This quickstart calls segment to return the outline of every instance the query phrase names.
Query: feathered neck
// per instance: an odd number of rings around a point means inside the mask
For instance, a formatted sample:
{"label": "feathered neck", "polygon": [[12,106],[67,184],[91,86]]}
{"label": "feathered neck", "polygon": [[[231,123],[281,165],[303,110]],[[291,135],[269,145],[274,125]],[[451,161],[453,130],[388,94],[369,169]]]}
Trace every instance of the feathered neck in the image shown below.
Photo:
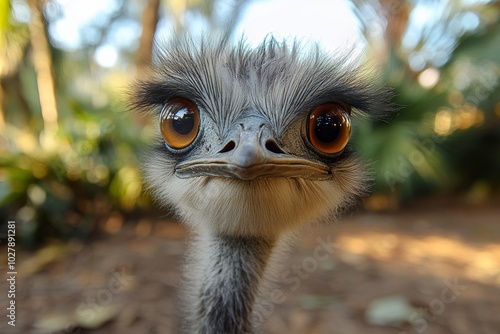
{"label": "feathered neck", "polygon": [[219,236],[206,234],[198,237],[192,257],[191,267],[187,272],[187,278],[195,278],[189,282],[190,297],[187,301],[189,311],[187,316],[186,333],[209,334],[232,334],[251,333],[252,329],[251,319],[254,305],[265,270],[275,244],[273,241],[254,237]]}

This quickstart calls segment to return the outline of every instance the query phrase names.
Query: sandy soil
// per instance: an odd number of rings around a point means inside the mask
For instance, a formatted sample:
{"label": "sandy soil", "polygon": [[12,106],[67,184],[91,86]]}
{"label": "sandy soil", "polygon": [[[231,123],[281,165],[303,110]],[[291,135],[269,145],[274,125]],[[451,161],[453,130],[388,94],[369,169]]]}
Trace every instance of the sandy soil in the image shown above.
{"label": "sandy soil", "polygon": [[[463,207],[458,205],[429,209],[428,205],[391,213],[358,213],[340,222],[303,234],[283,263],[275,290],[270,293],[275,302],[263,301],[259,303],[262,324],[255,332],[270,334],[319,333],[428,334],[500,334],[500,207]],[[4,318],[0,323],[0,333],[177,333],[179,303],[177,298],[187,234],[182,226],[168,219],[146,218],[122,223],[115,217],[107,221],[106,233],[86,244],[75,243],[50,245],[33,254],[18,253],[17,308],[16,328],[8,326]],[[0,303],[4,314],[6,283],[2,279]]]}

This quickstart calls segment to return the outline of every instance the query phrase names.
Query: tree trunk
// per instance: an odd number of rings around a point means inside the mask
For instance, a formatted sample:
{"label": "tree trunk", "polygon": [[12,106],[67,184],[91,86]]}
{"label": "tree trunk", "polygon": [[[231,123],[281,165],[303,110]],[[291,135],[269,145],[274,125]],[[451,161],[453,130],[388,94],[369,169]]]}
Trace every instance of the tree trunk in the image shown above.
{"label": "tree trunk", "polygon": [[50,142],[55,142],[54,138],[58,125],[58,115],[54,80],[52,66],[52,62],[46,28],[46,22],[43,13],[43,0],[28,0],[28,4],[31,12],[31,19],[29,25],[30,36],[32,48],[32,60],[36,73],[38,90],[44,129],[42,136],[42,144]]}
{"label": "tree trunk", "polygon": [[139,43],[139,47],[137,52],[136,59],[135,63],[137,71],[137,76],[140,77],[144,74],[144,71],[148,68],[151,63],[154,41],[154,36],[159,18],[159,10],[160,0],[148,0],[142,16],[142,32]]}
{"label": "tree trunk", "polygon": [[401,0],[397,1],[391,0],[381,0],[380,3],[383,9],[384,9],[385,17],[387,21],[387,25],[385,33],[385,40],[389,47],[394,45],[399,48],[401,45],[403,37],[408,25],[409,16],[411,9],[411,5],[406,1]]}

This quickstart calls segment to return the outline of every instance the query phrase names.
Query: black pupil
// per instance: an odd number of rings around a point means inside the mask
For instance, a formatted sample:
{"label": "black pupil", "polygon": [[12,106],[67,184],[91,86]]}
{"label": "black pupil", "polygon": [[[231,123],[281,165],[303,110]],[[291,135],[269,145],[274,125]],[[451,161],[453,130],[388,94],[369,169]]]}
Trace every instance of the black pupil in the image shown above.
{"label": "black pupil", "polygon": [[193,130],[195,122],[193,110],[188,108],[184,107],[175,112],[172,118],[172,125],[174,130],[178,133],[182,135],[187,135]]}
{"label": "black pupil", "polygon": [[316,121],[315,132],[316,138],[320,141],[325,143],[329,143],[337,139],[340,133],[341,129],[341,123],[338,117],[329,113],[325,113],[317,117]]}

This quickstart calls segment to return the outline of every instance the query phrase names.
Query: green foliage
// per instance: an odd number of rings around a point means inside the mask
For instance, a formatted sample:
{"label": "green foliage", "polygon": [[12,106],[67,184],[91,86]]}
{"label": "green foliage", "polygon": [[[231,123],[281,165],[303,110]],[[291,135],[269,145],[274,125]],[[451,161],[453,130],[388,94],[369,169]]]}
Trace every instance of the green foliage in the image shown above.
{"label": "green foliage", "polygon": [[[86,238],[116,210],[132,210],[149,204],[144,197],[137,156],[144,151],[143,143],[149,141],[145,134],[151,129],[135,116],[125,114],[116,87],[124,87],[131,79],[130,70],[132,49],[123,46],[117,68],[110,70],[98,67],[93,58],[95,50],[101,45],[109,43],[110,24],[139,19],[136,10],[126,10],[138,5],[133,2],[121,2],[106,24],[98,20],[98,39],[90,34],[79,50],[68,51],[54,44],[49,46],[54,71],[58,105],[58,130],[53,134],[45,133],[38,93],[37,74],[31,63],[28,26],[12,19],[10,1],[0,1],[0,101],[1,105],[0,134],[0,220],[14,219],[18,220],[19,234],[26,245],[31,247],[49,238]],[[372,41],[369,31],[383,31],[391,22],[393,40],[382,43],[386,49],[374,55],[382,65],[381,81],[395,88],[395,102],[401,109],[388,122],[376,123],[364,119],[355,125],[354,140],[362,156],[372,163],[376,192],[397,194],[402,200],[431,192],[476,189],[488,189],[500,186],[500,106],[499,63],[500,9],[493,3],[462,5],[461,0],[448,0],[453,6],[438,6],[437,14],[422,28],[404,20],[404,10],[410,12],[419,6],[430,6],[426,0],[397,1],[398,6],[384,9],[382,3],[376,0],[358,0],[359,14],[368,40]],[[216,28],[222,26],[233,27],[245,1],[239,3],[230,14],[230,19],[216,22],[215,2],[192,1],[188,7],[211,19],[209,26]],[[480,18],[480,24],[472,30],[459,25],[466,16]],[[417,41],[408,47],[402,41],[409,31]],[[410,61],[420,54],[425,61],[419,69]],[[437,81],[427,84],[423,74],[438,75]],[[370,29],[378,14],[381,29]],[[402,29],[400,40],[394,39],[398,31],[394,27]]]}
{"label": "green foliage", "polygon": [[108,219],[114,210],[128,211],[149,205],[148,198],[143,195],[142,182],[137,155],[144,151],[145,135],[150,128],[134,115],[126,113],[118,87],[126,87],[131,79],[129,73],[107,72],[94,66],[91,54],[87,50],[68,52],[50,45],[50,56],[54,66],[58,108],[58,130],[54,132],[45,131],[37,85],[37,74],[32,64],[27,44],[29,40],[27,26],[15,22],[11,14],[10,2],[1,1],[8,6],[0,15],[1,30],[0,41],[6,48],[0,48],[0,108],[2,118],[0,124],[0,218],[2,223],[16,219],[19,239],[27,247],[33,247],[51,238],[63,239],[86,238]]}
{"label": "green foliage", "polygon": [[59,131],[54,139],[54,145],[41,142],[36,135],[11,126],[7,126],[7,133],[12,134],[7,145],[9,150],[2,153],[0,160],[0,205],[4,214],[3,221],[7,221],[7,217],[15,217],[19,222],[20,234],[26,246],[30,247],[49,238],[85,238],[96,229],[97,225],[105,220],[113,209],[130,210],[148,204],[142,194],[142,182],[136,154],[143,149],[139,143],[144,142],[144,136],[133,120],[109,107],[98,110],[93,110],[78,101],[74,100],[67,104],[70,108],[72,117],[63,117]]}
{"label": "green foliage", "polygon": [[0,3],[0,77],[10,75],[14,72],[16,68],[23,59],[23,51],[27,44],[29,39],[27,27],[23,25],[13,25],[9,15],[11,10],[10,1],[2,0]]}
{"label": "green foliage", "polygon": [[[372,169],[376,177],[375,190],[380,193],[398,193],[401,199],[412,199],[419,195],[444,191],[467,190],[479,181],[488,183],[490,191],[499,186],[498,172],[500,165],[497,158],[500,147],[500,117],[498,43],[500,25],[497,20],[499,9],[492,4],[486,4],[479,8],[455,6],[435,15],[443,15],[438,19],[430,18],[425,26],[420,28],[422,32],[417,43],[411,48],[402,44],[389,44],[387,57],[382,66],[382,80],[395,88],[394,102],[401,108],[388,123],[376,123],[366,120],[357,125],[354,137],[363,157],[372,162]],[[477,29],[467,32],[463,29],[443,31],[442,26],[450,27],[466,14],[479,15],[480,23]],[[425,65],[420,69],[412,69],[411,57],[419,53],[424,54]],[[430,5],[423,1],[412,2],[413,8]],[[435,59],[447,59],[446,63],[436,66]],[[380,9],[378,1],[363,1]],[[430,83],[424,76],[429,74],[437,79]],[[388,18],[401,18],[389,11]],[[405,29],[413,29],[410,21]],[[414,39],[416,33],[412,31]]]}

